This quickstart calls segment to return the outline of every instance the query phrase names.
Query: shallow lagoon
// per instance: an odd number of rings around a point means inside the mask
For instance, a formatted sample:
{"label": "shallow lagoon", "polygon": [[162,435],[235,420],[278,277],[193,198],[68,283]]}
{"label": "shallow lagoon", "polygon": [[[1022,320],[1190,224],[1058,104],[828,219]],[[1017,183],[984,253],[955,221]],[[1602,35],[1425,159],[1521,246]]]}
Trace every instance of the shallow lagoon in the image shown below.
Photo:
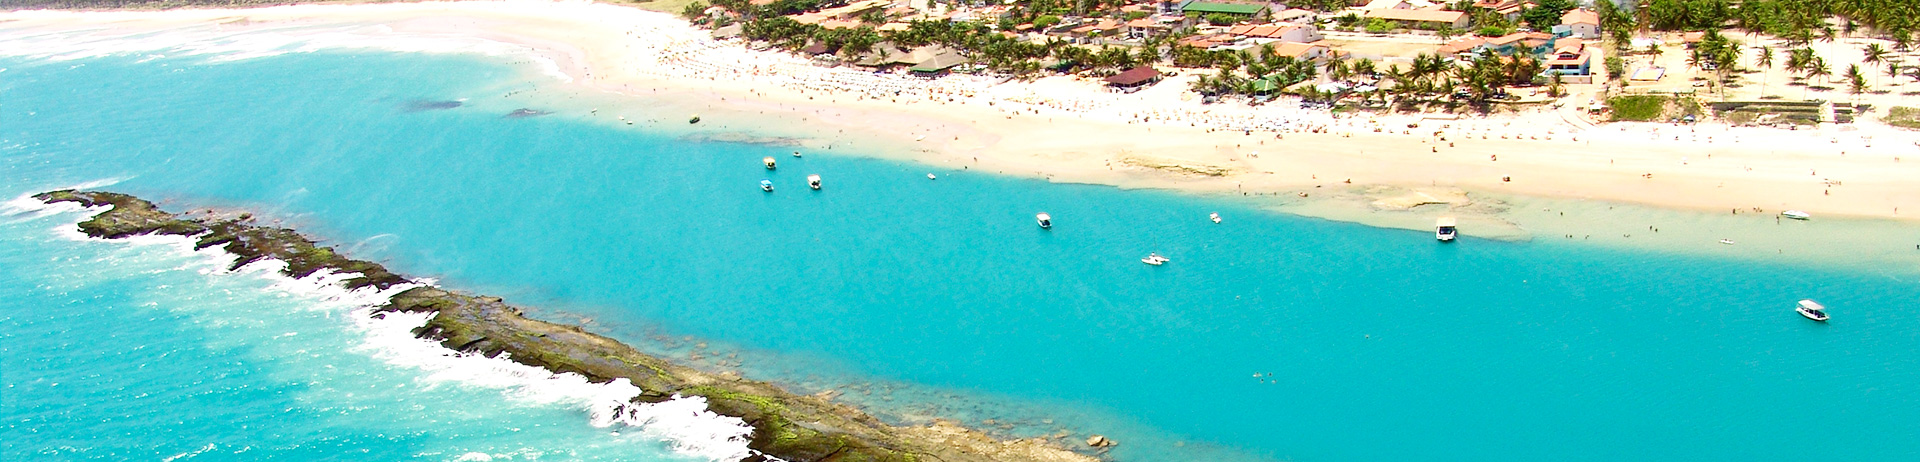
{"label": "shallow lagoon", "polygon": [[[906,421],[937,414],[1011,423],[1010,434],[1040,434],[1060,428],[1113,435],[1121,460],[1896,459],[1920,457],[1920,448],[1887,442],[1919,440],[1920,322],[1909,310],[1917,294],[1910,269],[1824,269],[1616,249],[1563,241],[1434,243],[1428,234],[1277,215],[1234,202],[986,175],[819,151],[794,160],[788,147],[687,140],[672,126],[625,130],[582,119],[544,77],[490,57],[318,52],[211,64],[195,58],[106,58],[54,63],[3,60],[0,153],[8,197],[86,181],[118,179],[111,188],[167,201],[167,207],[244,207],[336,241],[345,251],[457,288],[492,294],[663,352],[738,363],[749,375],[827,389]],[[1836,314],[1830,325],[1809,323],[1789,310],[1800,297],[1819,298]],[[1175,259],[1161,268],[1136,263],[1151,250]],[[548,117],[505,118],[520,107],[560,112]],[[460,101],[459,107],[411,111],[417,101]],[[825,175],[824,191],[805,190],[802,177]],[[1032,225],[1041,210],[1056,218],[1051,232]],[[542,416],[537,422],[585,427],[585,422]],[[1786,437],[1807,427],[1821,430],[1821,439]],[[780,186],[772,195],[754,187],[764,177]],[[781,159],[778,171],[759,167],[763,155]]]}

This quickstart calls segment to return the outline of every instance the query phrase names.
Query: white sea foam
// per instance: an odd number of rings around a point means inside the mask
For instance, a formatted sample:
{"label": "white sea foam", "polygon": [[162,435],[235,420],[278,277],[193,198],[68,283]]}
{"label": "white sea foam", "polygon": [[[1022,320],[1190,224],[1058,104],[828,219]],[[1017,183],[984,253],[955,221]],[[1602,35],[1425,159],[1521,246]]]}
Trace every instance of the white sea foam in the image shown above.
{"label": "white sea foam", "polygon": [[[195,238],[175,235],[141,235],[109,241],[130,246],[160,246],[196,259],[173,270],[190,270],[217,277],[241,276],[263,278],[272,281],[271,289],[318,300],[306,309],[348,312],[354,329],[363,335],[364,342],[354,348],[391,365],[426,372],[419,380],[430,387],[445,383],[502,390],[509,399],[533,405],[557,405],[586,410],[590,425],[601,428],[618,426],[638,429],[641,435],[667,442],[675,452],[717,461],[737,461],[754,453],[746,446],[752,428],[739,418],[717,415],[707,408],[705,398],[677,396],[661,403],[635,403],[631,400],[643,391],[624,378],[607,383],[592,383],[582,375],[551,371],[510,361],[505,355],[494,358],[451,350],[432,340],[417,338],[412,331],[426,324],[433,313],[374,313],[398,292],[424,285],[420,283],[399,284],[385,289],[368,287],[348,291],[343,282],[360,274],[322,270],[306,278],[295,279],[279,273],[287,264],[269,258],[229,271],[228,267],[239,257],[216,247],[194,250]],[[88,211],[74,203],[46,204],[28,197],[4,203],[9,214],[32,212],[39,216],[65,212]],[[78,240],[94,240],[78,231],[70,220],[58,228],[57,235]],[[462,456],[462,460],[491,460],[487,454],[475,453]]]}

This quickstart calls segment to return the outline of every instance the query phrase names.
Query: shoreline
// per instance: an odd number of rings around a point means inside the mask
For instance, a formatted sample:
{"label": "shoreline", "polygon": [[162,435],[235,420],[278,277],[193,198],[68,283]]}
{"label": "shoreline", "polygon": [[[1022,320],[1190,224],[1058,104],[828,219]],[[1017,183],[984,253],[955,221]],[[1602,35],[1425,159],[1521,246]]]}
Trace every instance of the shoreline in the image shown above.
{"label": "shoreline", "polygon": [[827,461],[848,460],[911,461],[923,456],[952,461],[1005,462],[1093,462],[1101,459],[1062,448],[1058,441],[1042,438],[1000,439],[943,419],[926,426],[896,426],[883,422],[859,409],[818,396],[797,395],[771,383],[745,379],[733,374],[707,372],[643,353],[628,345],[574,326],[530,319],[500,298],[456,293],[420,283],[389,272],[380,264],[346,258],[292,229],[255,225],[249,213],[176,214],[160,210],[152,203],[133,196],[107,192],[63,190],[33,195],[34,199],[50,205],[70,202],[99,211],[76,226],[87,237],[109,240],[152,235],[193,238],[193,248],[219,247],[236,257],[229,270],[269,259],[286,263],[279,273],[299,281],[324,271],[343,276],[340,285],[346,291],[370,287],[380,290],[403,288],[384,303],[366,312],[373,317],[401,314],[432,316],[412,334],[451,350],[504,359],[559,374],[575,373],[594,383],[629,383],[640,388],[629,405],[654,404],[689,396],[705,398],[707,410],[719,415],[738,418],[753,429],[746,447],[758,452],[747,460]]}
{"label": "shoreline", "polygon": [[[859,155],[1073,183],[1251,198],[1286,214],[1422,231],[1438,215],[1460,216],[1467,236],[1520,240],[1566,233],[1480,205],[1506,197],[1614,203],[1703,213],[1802,210],[1821,216],[1914,221],[1899,207],[1920,207],[1920,163],[1897,160],[1920,135],[1865,123],[1798,133],[1769,129],[1627,123],[1580,127],[1553,111],[1471,118],[1417,114],[1337,116],[1321,112],[1184,102],[1184,75],[1132,95],[1113,95],[1071,77],[1046,77],[1033,82],[994,82],[976,76],[951,76],[938,80],[880,77],[847,68],[822,68],[785,53],[747,51],[742,43],[716,42],[678,17],[624,5],[511,1],[379,4],[315,4],[246,9],[189,9],[158,11],[27,11],[0,13],[0,25],[57,30],[114,28],[143,32],[208,28],[211,35],[333,33],[357,34],[362,43],[330,46],[495,54],[528,53],[538,57],[544,72],[588,93],[613,93],[598,102],[706,115],[701,125],[684,125],[674,116],[657,117],[655,127],[700,138],[767,137],[790,140],[804,149],[855,147]],[[898,86],[893,96],[819,88],[836,79]],[[557,112],[616,126],[634,122],[592,103],[578,103],[587,113]],[[1441,199],[1405,202],[1420,194]],[[1381,218],[1383,212],[1414,216]]]}

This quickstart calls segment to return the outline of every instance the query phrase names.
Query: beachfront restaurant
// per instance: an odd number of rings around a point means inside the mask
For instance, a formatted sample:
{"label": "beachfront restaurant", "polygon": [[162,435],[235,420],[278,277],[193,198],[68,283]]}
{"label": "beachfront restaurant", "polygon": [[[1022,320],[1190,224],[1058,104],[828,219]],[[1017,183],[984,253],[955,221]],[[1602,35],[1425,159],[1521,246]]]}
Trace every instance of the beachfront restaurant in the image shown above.
{"label": "beachfront restaurant", "polygon": [[1158,70],[1148,66],[1139,66],[1106,78],[1106,82],[1117,92],[1132,93],[1149,86],[1161,79],[1162,75]]}
{"label": "beachfront restaurant", "polygon": [[954,67],[967,61],[965,57],[951,51],[943,51],[931,58],[913,65],[908,71],[914,76],[931,78],[947,74]]}

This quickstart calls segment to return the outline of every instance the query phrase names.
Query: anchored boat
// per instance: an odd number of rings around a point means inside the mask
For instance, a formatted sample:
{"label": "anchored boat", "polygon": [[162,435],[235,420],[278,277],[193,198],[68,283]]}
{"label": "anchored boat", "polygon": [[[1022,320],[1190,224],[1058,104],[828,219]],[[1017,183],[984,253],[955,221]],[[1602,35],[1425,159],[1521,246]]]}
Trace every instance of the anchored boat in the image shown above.
{"label": "anchored boat", "polygon": [[1220,215],[1216,212],[1210,213],[1210,217],[1211,221],[1217,224],[1222,222]]}
{"label": "anchored boat", "polygon": [[1811,215],[1806,212],[1797,210],[1788,210],[1781,213],[1781,216],[1792,219],[1799,220],[1810,220]]}
{"label": "anchored boat", "polygon": [[815,190],[821,189],[821,179],[820,175],[814,174],[808,176],[807,179],[809,187]]}
{"label": "anchored boat", "polygon": [[1150,255],[1142,259],[1142,262],[1149,265],[1158,266],[1170,261],[1167,257],[1161,256],[1156,253],[1150,253]]}
{"label": "anchored boat", "polygon": [[1810,299],[1804,299],[1799,301],[1795,309],[1799,313],[1803,316],[1815,321],[1824,322],[1828,321],[1829,315],[1824,312],[1824,306]]}
{"label": "anchored boat", "polygon": [[1453,242],[1457,236],[1457,220],[1453,217],[1442,217],[1436,220],[1436,239],[1442,242]]}
{"label": "anchored boat", "polygon": [[771,181],[767,179],[763,179],[760,183],[760,186],[764,191],[771,192],[773,191],[773,185]]}
{"label": "anchored boat", "polygon": [[1051,218],[1049,214],[1043,212],[1036,215],[1036,220],[1039,226],[1044,229],[1051,229]]}
{"label": "anchored boat", "polygon": [[774,158],[769,156],[763,158],[763,162],[766,168],[770,170],[776,169],[776,162]]}

